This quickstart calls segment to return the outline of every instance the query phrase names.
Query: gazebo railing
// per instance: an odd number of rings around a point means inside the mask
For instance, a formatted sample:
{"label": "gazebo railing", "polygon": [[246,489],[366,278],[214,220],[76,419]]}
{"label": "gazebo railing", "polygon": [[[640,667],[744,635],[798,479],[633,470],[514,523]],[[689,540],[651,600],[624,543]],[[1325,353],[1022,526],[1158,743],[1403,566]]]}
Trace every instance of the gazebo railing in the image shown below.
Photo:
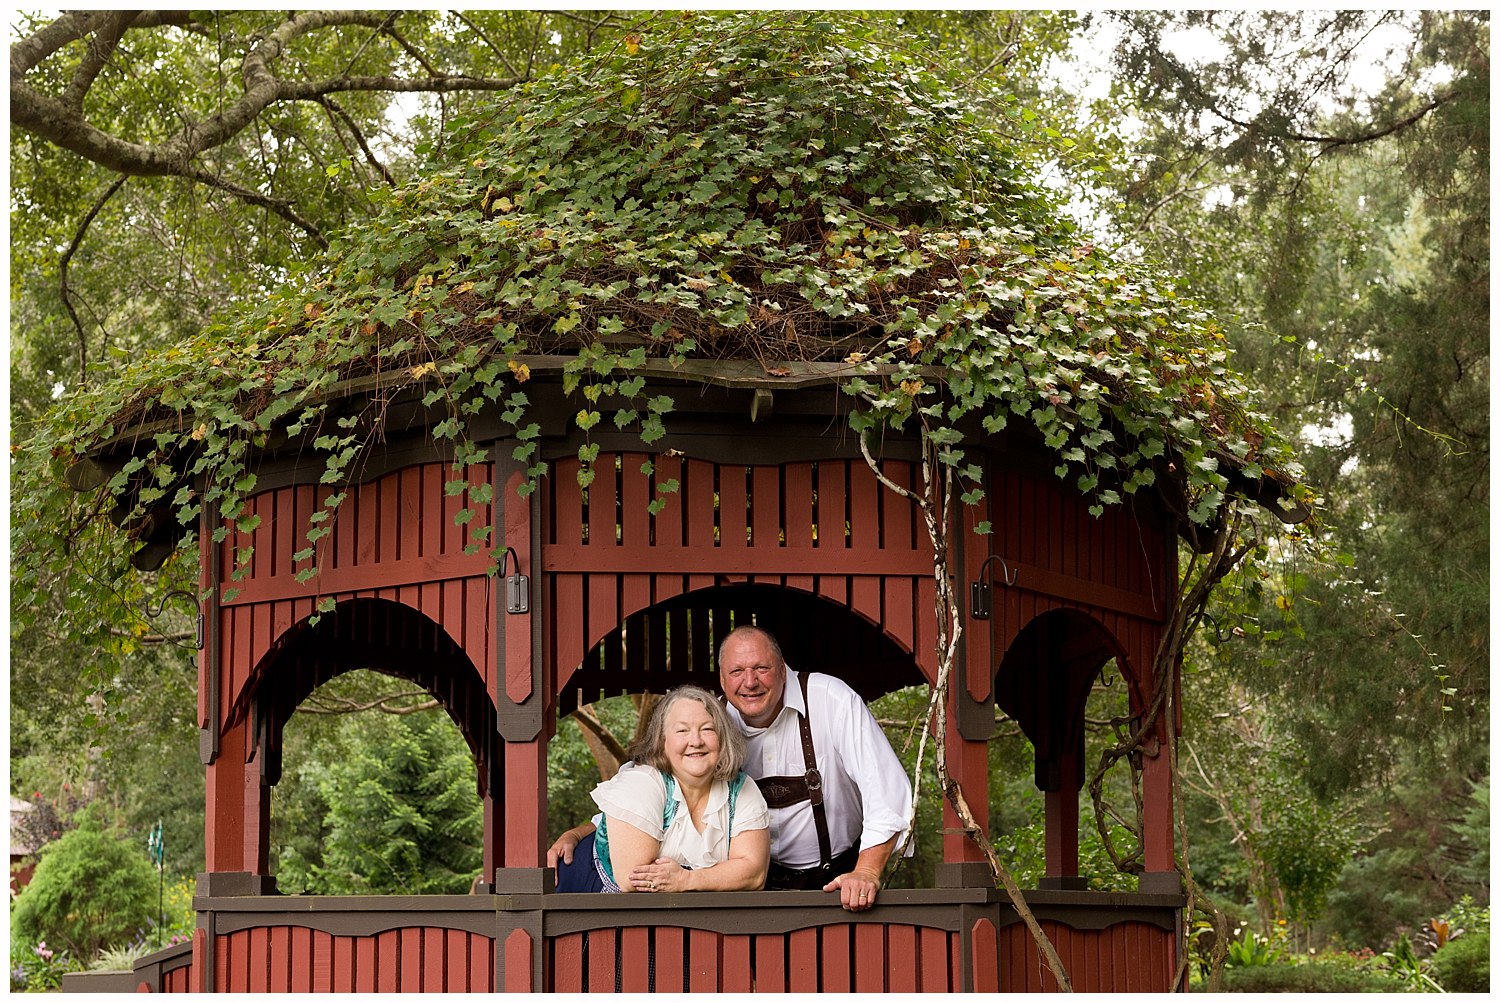
{"label": "gazebo railing", "polygon": [[[197,898],[200,924],[194,943],[148,956],[132,971],[67,978],[67,991],[149,990],[154,991],[309,992],[330,991],[762,992],[1046,991],[1057,987],[1028,931],[1003,893],[985,887],[883,891],[877,908],[855,915],[840,909],[833,895],[819,892],[757,892],[622,896],[522,892],[463,896],[242,896]],[[1182,954],[1181,895],[1045,890],[1027,892],[1028,905],[1056,946],[1076,991],[1164,992]]]}

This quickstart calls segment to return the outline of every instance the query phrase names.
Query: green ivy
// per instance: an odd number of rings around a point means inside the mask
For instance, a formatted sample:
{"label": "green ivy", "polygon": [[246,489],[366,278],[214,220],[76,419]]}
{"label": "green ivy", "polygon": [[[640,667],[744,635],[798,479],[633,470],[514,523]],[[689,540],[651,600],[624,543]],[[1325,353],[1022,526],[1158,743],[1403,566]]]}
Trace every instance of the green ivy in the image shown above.
{"label": "green ivy", "polygon": [[[186,525],[203,509],[247,532],[243,502],[256,488],[253,457],[294,437],[321,460],[323,484],[346,485],[364,448],[381,436],[388,392],[414,387],[439,414],[431,435],[453,449],[452,492],[470,509],[484,502],[463,471],[488,457],[469,435],[474,416],[493,407],[515,431],[514,457],[539,476],[538,425],[529,419],[529,355],[565,355],[564,389],[576,398],[586,484],[597,447],[586,435],[607,422],[653,444],[665,433],[674,401],[648,392],[643,367],[704,358],[844,361],[856,430],[918,422],[946,465],[972,482],[979,470],[964,462],[964,444],[1018,420],[1034,428],[1057,457],[1056,472],[1092,499],[1095,513],[1168,475],[1181,487],[1192,522],[1210,523],[1236,490],[1230,473],[1299,491],[1287,444],[1254,408],[1217,325],[1146,267],[1103,252],[1065,218],[1054,195],[1030,181],[1040,170],[906,52],[806,13],[754,12],[664,15],[618,45],[544,76],[455,137],[459,156],[398,191],[374,193],[384,210],[265,302],[230,311],[196,338],[70,400],[54,415],[55,456],[67,464],[128,430],[149,436],[109,486],[142,509],[168,504]],[[335,491],[306,528],[309,558],[343,493]],[[334,403],[378,386],[361,413],[341,414]],[[487,544],[490,529],[470,520],[470,549]],[[201,496],[184,478],[208,474]]]}

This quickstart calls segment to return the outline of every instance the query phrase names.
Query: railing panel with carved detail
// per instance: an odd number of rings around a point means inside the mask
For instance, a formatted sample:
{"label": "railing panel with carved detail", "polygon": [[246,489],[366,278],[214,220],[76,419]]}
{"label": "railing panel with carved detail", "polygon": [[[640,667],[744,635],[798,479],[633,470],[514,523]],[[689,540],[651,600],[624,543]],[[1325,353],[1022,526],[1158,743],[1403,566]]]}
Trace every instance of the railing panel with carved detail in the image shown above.
{"label": "railing panel with carved detail", "polygon": [[[278,896],[201,898],[197,955],[184,946],[143,959],[136,970],[64,984],[68,991],[123,990],[273,992],[450,991],[649,992],[1054,992],[1057,983],[1011,903],[993,889],[885,890],[877,907],[858,916],[841,910],[831,896],[812,891],[620,896],[567,894],[333,898]],[[1180,896],[1029,891],[1028,904],[1057,948],[1076,991],[1159,992],[1171,988],[1181,953]]]}

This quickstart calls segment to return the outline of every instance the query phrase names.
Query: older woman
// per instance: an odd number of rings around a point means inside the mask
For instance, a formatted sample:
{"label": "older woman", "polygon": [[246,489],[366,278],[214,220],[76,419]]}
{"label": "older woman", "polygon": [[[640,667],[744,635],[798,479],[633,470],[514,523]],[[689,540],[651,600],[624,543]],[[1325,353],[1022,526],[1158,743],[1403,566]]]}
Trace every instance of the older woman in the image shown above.
{"label": "older woman", "polygon": [[591,793],[601,812],[596,820],[593,860],[605,891],[751,890],[763,887],[769,864],[769,812],[756,783],[742,772],[745,753],[744,739],[713,695],[697,686],[683,686],[658,701],[642,737],[629,751],[633,761]]}

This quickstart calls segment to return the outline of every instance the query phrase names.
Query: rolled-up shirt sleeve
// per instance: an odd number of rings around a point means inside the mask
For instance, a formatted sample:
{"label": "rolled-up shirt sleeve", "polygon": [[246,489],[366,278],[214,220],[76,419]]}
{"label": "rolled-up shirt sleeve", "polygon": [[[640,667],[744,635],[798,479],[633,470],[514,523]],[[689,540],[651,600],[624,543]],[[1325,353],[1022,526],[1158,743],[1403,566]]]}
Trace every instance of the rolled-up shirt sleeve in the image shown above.
{"label": "rolled-up shirt sleeve", "polygon": [[[910,782],[901,763],[871,711],[860,696],[840,681],[833,680],[836,684],[829,687],[830,708],[837,714],[837,726],[844,734],[845,741],[841,746],[844,769],[858,787],[862,806],[862,827],[859,846],[868,848],[884,843],[894,835],[904,836],[910,831],[912,795]],[[903,856],[910,856],[914,849],[907,839]]]}

